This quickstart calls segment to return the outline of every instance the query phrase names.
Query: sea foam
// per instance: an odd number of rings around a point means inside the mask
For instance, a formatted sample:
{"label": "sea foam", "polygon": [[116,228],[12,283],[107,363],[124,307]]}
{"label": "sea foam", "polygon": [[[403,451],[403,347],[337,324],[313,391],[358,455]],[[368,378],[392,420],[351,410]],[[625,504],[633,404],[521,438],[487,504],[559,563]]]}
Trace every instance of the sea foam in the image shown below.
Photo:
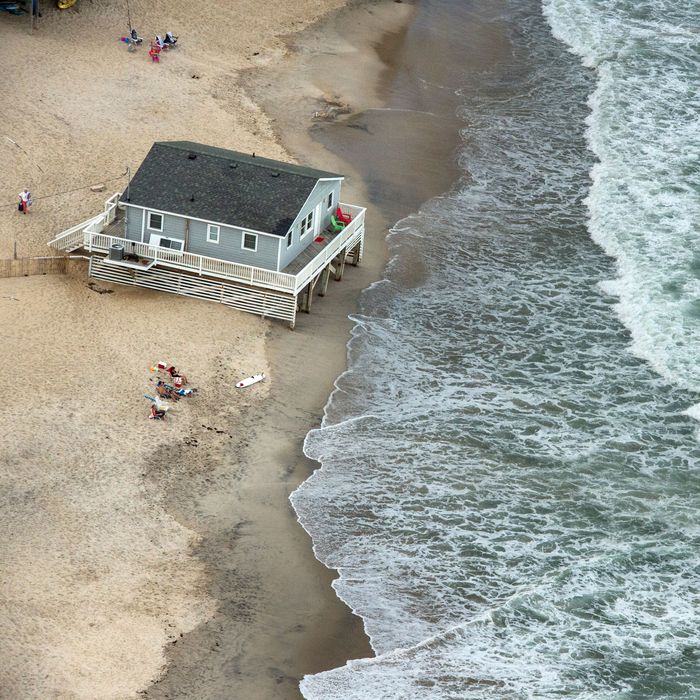
{"label": "sea foam", "polygon": [[668,380],[695,391],[700,390],[700,368],[696,360],[700,347],[700,257],[697,247],[700,212],[700,165],[696,156],[700,151],[699,100],[697,92],[697,74],[700,57],[700,36],[691,28],[700,24],[700,6],[659,0],[649,3],[544,0],[544,12],[556,36],[567,43],[583,60],[585,65],[596,67],[597,85],[589,101],[587,141],[599,161],[592,170],[593,183],[587,201],[590,213],[589,229],[594,240],[618,261],[619,316],[632,333],[632,349]]}

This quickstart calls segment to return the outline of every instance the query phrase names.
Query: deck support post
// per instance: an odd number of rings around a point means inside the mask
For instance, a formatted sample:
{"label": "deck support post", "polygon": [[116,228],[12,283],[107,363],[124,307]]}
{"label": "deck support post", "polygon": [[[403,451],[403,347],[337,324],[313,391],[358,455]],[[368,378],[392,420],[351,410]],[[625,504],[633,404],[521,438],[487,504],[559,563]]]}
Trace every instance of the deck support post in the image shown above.
{"label": "deck support post", "polygon": [[344,248],[339,255],[339,263],[336,269],[335,277],[335,281],[341,281],[343,276],[345,264],[346,254],[347,251]]}
{"label": "deck support post", "polygon": [[310,281],[306,288],[306,292],[304,297],[304,301],[302,309],[305,313],[310,313],[313,295],[314,290],[317,283],[321,275],[317,275],[315,278]]}
{"label": "deck support post", "polygon": [[321,275],[321,285],[319,290],[318,295],[322,297],[326,295],[327,291],[327,288],[331,272],[331,264],[329,263],[324,269]]}
{"label": "deck support post", "polygon": [[351,253],[352,259],[352,266],[357,267],[359,263],[360,258],[361,242],[358,242],[356,246],[352,249]]}

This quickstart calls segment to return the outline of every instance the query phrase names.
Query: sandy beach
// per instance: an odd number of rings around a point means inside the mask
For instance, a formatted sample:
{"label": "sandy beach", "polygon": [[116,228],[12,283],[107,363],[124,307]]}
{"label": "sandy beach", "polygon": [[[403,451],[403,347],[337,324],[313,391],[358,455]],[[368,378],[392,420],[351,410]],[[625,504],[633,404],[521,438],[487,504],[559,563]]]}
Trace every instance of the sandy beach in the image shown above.
{"label": "sandy beach", "polygon": [[[287,496],[315,467],[301,453],[304,434],[317,424],[334,379],[345,367],[345,345],[358,292],[380,276],[387,255],[384,239],[389,223],[427,196],[440,192],[451,173],[443,172],[399,203],[373,191],[366,172],[327,150],[314,129],[334,124],[326,110],[337,102],[348,105],[346,120],[381,106],[412,6],[393,2],[359,3],[343,10],[340,0],[267,6],[252,2],[217,3],[216,22],[184,0],[161,6],[131,1],[131,22],[145,37],[171,29],[181,42],[158,66],[149,62],[144,49],[130,54],[118,37],[128,30],[125,4],[80,1],[76,9],[62,13],[47,6],[32,37],[26,31],[26,17],[0,16],[0,43],[9,95],[1,104],[0,257],[47,255],[46,240],[100,210],[106,194],[123,188],[127,166],[134,171],[154,140],[187,139],[346,172],[343,200],[370,204],[366,259],[298,322],[297,330],[211,304],[119,286],[88,284],[83,263],[75,261],[69,274],[0,280],[4,385],[11,388],[0,412],[2,449],[3,597],[0,618],[9,633],[0,648],[0,698],[65,698],[299,698],[299,678],[371,653],[359,619],[337,600],[330,586],[334,575],[314,559],[309,538],[296,521]],[[194,399],[180,401],[163,424],[147,420],[150,365],[162,358],[182,368],[199,391]],[[242,394],[232,390],[237,378],[265,370],[271,379]],[[36,199],[30,215],[22,218],[12,202],[25,185]],[[409,129],[419,141],[431,127],[429,121]],[[83,186],[105,182],[105,192],[94,193]],[[354,148],[336,137],[339,153]],[[440,157],[451,144],[436,144]]]}

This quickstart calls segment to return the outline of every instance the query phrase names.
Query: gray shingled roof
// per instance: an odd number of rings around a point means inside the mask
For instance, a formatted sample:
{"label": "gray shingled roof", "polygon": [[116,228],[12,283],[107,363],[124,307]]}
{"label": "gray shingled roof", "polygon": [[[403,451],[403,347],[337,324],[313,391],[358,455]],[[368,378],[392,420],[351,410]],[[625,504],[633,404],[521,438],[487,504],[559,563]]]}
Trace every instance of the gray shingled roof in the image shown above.
{"label": "gray shingled roof", "polygon": [[128,201],[124,192],[120,201],[140,206],[249,229],[284,236],[293,222],[318,180],[322,178],[342,178],[340,175],[186,141],[155,142],[131,181]]}

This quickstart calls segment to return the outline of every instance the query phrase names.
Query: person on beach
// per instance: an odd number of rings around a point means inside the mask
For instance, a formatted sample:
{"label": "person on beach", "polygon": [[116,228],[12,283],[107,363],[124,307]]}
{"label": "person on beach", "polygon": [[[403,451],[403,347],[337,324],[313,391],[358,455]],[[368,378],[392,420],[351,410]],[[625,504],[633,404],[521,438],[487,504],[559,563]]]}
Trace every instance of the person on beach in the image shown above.
{"label": "person on beach", "polygon": [[150,409],[150,414],[149,419],[160,420],[164,419],[166,413],[165,410],[157,408],[153,404]]}
{"label": "person on beach", "polygon": [[19,199],[18,210],[22,212],[23,214],[27,214],[31,203],[31,195],[28,189],[26,188],[21,192],[19,194]]}
{"label": "person on beach", "polygon": [[174,366],[171,366],[166,369],[166,371],[170,376],[170,377],[176,380],[178,379],[181,380],[174,383],[177,385],[187,385],[188,381],[186,376],[178,371]]}
{"label": "person on beach", "polygon": [[158,395],[162,398],[169,399],[176,401],[180,398],[176,392],[168,387],[162,380],[158,380],[156,384],[156,391]]}

